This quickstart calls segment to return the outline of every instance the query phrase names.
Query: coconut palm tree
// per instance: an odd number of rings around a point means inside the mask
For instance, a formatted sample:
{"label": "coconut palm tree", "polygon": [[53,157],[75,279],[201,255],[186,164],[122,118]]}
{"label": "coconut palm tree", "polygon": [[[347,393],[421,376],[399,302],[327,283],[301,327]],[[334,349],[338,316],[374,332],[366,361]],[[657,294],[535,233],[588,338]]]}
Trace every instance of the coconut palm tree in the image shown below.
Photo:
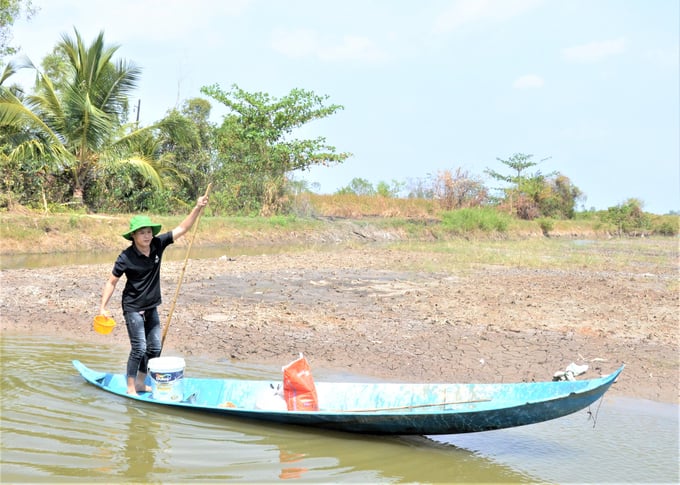
{"label": "coconut palm tree", "polygon": [[[56,83],[46,74],[39,71],[27,58],[10,64],[0,79],[0,128],[7,132],[24,134],[10,152],[9,157],[36,157],[53,170],[68,173],[75,204],[82,204],[84,191],[105,164],[130,164],[149,182],[158,187],[163,186],[157,162],[135,151],[135,144],[147,139],[150,132],[164,126],[158,125],[140,128],[133,124],[126,124],[128,109],[128,95],[135,89],[141,70],[133,64],[122,60],[112,61],[118,46],[105,46],[102,31],[90,46],[86,46],[76,29],[74,40],[65,34],[55,50],[67,60],[63,65],[66,72],[60,72]],[[33,68],[37,71],[35,93],[23,96],[2,85],[14,71],[21,68]]]}

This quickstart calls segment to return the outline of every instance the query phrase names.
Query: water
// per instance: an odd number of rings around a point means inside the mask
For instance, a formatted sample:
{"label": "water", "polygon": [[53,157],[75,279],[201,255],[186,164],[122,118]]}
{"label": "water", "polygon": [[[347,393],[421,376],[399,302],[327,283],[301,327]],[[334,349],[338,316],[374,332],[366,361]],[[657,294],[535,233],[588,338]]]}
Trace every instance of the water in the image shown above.
{"label": "water", "polygon": [[[108,394],[84,382],[69,362],[76,357],[94,369],[123,372],[127,352],[101,345],[63,341],[53,338],[3,334],[1,345],[2,371],[0,477],[1,482],[139,482],[148,483],[221,482],[275,482],[285,480],[308,482],[407,483],[467,482],[526,483],[614,482],[623,483],[678,483],[678,406],[607,396],[600,407],[590,408],[597,417],[596,426],[585,411],[548,423],[492,432],[430,437],[374,437],[261,424],[150,405]],[[273,379],[280,378],[280,368],[262,367],[188,357],[186,375]],[[315,378],[339,378],[316,368]]]}
{"label": "water", "polygon": [[[126,247],[122,244],[120,249],[113,251],[91,252],[39,253],[28,253],[8,255],[0,255],[0,270],[25,268],[32,269],[66,265],[113,264],[119,254]],[[199,259],[218,258],[222,256],[230,257],[259,255],[264,254],[278,254],[303,250],[305,246],[297,245],[287,246],[286,245],[247,245],[205,246],[191,248],[191,258]],[[186,258],[187,249],[180,245],[173,245],[168,248],[164,254],[164,261],[180,261]]]}

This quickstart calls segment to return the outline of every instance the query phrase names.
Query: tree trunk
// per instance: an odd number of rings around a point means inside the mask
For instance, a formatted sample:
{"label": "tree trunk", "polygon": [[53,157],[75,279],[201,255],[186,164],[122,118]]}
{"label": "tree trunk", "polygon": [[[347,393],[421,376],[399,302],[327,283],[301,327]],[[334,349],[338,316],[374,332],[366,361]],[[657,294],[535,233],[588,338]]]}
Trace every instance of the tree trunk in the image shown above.
{"label": "tree trunk", "polygon": [[83,197],[83,189],[81,188],[76,188],[75,190],[74,188],[73,198],[73,202],[75,207],[79,208],[84,206]]}

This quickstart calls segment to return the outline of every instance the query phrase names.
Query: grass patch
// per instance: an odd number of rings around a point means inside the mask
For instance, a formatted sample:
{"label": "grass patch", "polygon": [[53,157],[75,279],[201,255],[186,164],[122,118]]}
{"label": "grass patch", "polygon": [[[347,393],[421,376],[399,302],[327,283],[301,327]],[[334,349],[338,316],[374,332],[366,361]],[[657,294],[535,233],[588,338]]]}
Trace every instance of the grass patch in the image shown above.
{"label": "grass patch", "polygon": [[458,235],[474,233],[479,231],[487,233],[492,232],[503,233],[507,232],[511,218],[507,215],[490,208],[467,208],[453,211],[449,211],[442,213],[442,218],[441,225],[444,230]]}
{"label": "grass patch", "polygon": [[613,270],[638,274],[643,271],[652,274],[671,274],[678,271],[676,265],[678,256],[677,241],[669,238],[653,238],[598,240],[583,240],[536,238],[507,240],[465,240],[461,239],[437,242],[403,242],[390,245],[395,250],[431,253],[430,262],[423,263],[422,266],[402,269],[430,271],[450,271],[473,268],[479,265],[560,270],[572,270],[580,268],[591,272]]}
{"label": "grass patch", "polygon": [[433,200],[410,198],[392,198],[377,196],[364,196],[353,194],[320,195],[311,193],[306,195],[309,204],[314,208],[314,214],[330,217],[355,218],[370,217],[386,217],[426,219],[438,216],[441,211],[440,204]]}

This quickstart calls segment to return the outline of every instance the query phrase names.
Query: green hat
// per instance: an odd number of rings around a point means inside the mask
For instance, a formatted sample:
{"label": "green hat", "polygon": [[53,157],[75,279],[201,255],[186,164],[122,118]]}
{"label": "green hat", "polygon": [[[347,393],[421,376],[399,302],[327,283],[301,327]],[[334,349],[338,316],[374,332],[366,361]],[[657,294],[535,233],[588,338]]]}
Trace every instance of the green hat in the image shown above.
{"label": "green hat", "polygon": [[130,241],[132,240],[132,234],[140,228],[149,227],[152,229],[152,234],[155,236],[160,232],[161,228],[161,224],[154,224],[148,216],[140,215],[136,215],[131,219],[128,231],[121,236]]}

